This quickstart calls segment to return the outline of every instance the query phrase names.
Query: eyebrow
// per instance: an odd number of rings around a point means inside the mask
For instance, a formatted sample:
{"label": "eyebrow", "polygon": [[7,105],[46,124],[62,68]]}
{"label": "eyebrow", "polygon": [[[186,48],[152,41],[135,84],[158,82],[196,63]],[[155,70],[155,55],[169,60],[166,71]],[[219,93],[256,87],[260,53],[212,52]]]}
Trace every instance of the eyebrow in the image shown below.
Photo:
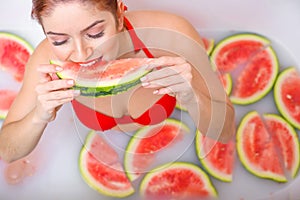
{"label": "eyebrow", "polygon": [[[80,30],[81,33],[86,31],[98,24],[101,23],[102,23],[106,20],[98,20],[96,21],[87,27],[82,30],[81,32]],[[45,34],[50,35],[57,35],[64,36],[68,34],[63,33],[59,33],[50,31]]]}

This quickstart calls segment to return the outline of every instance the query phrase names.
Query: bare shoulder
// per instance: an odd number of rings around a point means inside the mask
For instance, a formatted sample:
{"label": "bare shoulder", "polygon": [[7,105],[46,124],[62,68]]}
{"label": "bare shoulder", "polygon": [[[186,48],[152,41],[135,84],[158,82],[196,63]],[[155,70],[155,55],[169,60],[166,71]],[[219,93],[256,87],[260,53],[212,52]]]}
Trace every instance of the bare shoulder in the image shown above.
{"label": "bare shoulder", "polygon": [[145,10],[147,11],[131,11],[126,13],[126,16],[133,25],[136,28],[151,27],[168,29],[180,32],[192,38],[202,44],[202,42],[201,38],[199,34],[195,28],[185,17],[172,13],[164,11],[151,11]]}

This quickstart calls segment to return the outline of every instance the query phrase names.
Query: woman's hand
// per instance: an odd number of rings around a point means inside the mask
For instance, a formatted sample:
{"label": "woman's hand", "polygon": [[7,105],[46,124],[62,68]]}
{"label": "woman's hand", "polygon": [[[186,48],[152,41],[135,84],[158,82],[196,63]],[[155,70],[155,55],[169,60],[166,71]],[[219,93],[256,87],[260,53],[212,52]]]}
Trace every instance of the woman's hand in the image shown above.
{"label": "woman's hand", "polygon": [[153,59],[150,63],[149,69],[156,69],[142,78],[141,79],[143,87],[148,88],[156,88],[153,94],[168,94],[176,97],[176,98],[180,103],[185,104],[192,100],[194,96],[193,89],[191,85],[192,77],[192,68],[190,64],[184,59],[180,57],[163,56],[163,57]]}
{"label": "woman's hand", "polygon": [[40,79],[39,83],[36,87],[35,90],[37,94],[37,102],[35,116],[35,120],[42,122],[49,122],[55,119],[57,110],[65,103],[69,102],[77,96],[81,93],[79,91],[70,89],[74,84],[74,80],[61,80],[54,77],[55,73],[61,71],[62,69],[61,67],[54,65],[48,64],[46,65],[40,65],[37,69],[40,74]]}

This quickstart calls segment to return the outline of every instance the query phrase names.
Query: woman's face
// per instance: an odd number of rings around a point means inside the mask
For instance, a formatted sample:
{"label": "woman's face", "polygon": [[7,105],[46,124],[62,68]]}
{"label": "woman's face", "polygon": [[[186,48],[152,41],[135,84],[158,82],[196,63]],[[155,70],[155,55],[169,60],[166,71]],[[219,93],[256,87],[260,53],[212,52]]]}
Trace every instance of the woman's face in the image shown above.
{"label": "woman's face", "polygon": [[66,3],[64,4],[60,4],[55,7],[50,16],[42,17],[43,27],[48,40],[56,57],[62,61],[83,62],[87,62],[91,61],[91,55],[93,58],[101,58],[105,60],[111,60],[117,56],[118,48],[118,40],[109,38],[117,38],[113,36],[123,28],[122,22],[117,28],[116,24],[116,20],[111,12],[98,10],[94,5],[77,3]]}

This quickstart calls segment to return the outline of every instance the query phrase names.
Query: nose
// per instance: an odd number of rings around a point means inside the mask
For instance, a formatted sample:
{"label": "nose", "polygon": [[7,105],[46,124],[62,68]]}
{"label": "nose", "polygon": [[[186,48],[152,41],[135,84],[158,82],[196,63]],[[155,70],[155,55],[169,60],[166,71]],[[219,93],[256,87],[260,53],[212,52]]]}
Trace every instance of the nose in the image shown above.
{"label": "nose", "polygon": [[74,41],[74,45],[73,50],[71,54],[70,59],[74,62],[82,62],[87,61],[87,60],[93,53],[93,49],[89,44],[84,41],[80,39]]}

